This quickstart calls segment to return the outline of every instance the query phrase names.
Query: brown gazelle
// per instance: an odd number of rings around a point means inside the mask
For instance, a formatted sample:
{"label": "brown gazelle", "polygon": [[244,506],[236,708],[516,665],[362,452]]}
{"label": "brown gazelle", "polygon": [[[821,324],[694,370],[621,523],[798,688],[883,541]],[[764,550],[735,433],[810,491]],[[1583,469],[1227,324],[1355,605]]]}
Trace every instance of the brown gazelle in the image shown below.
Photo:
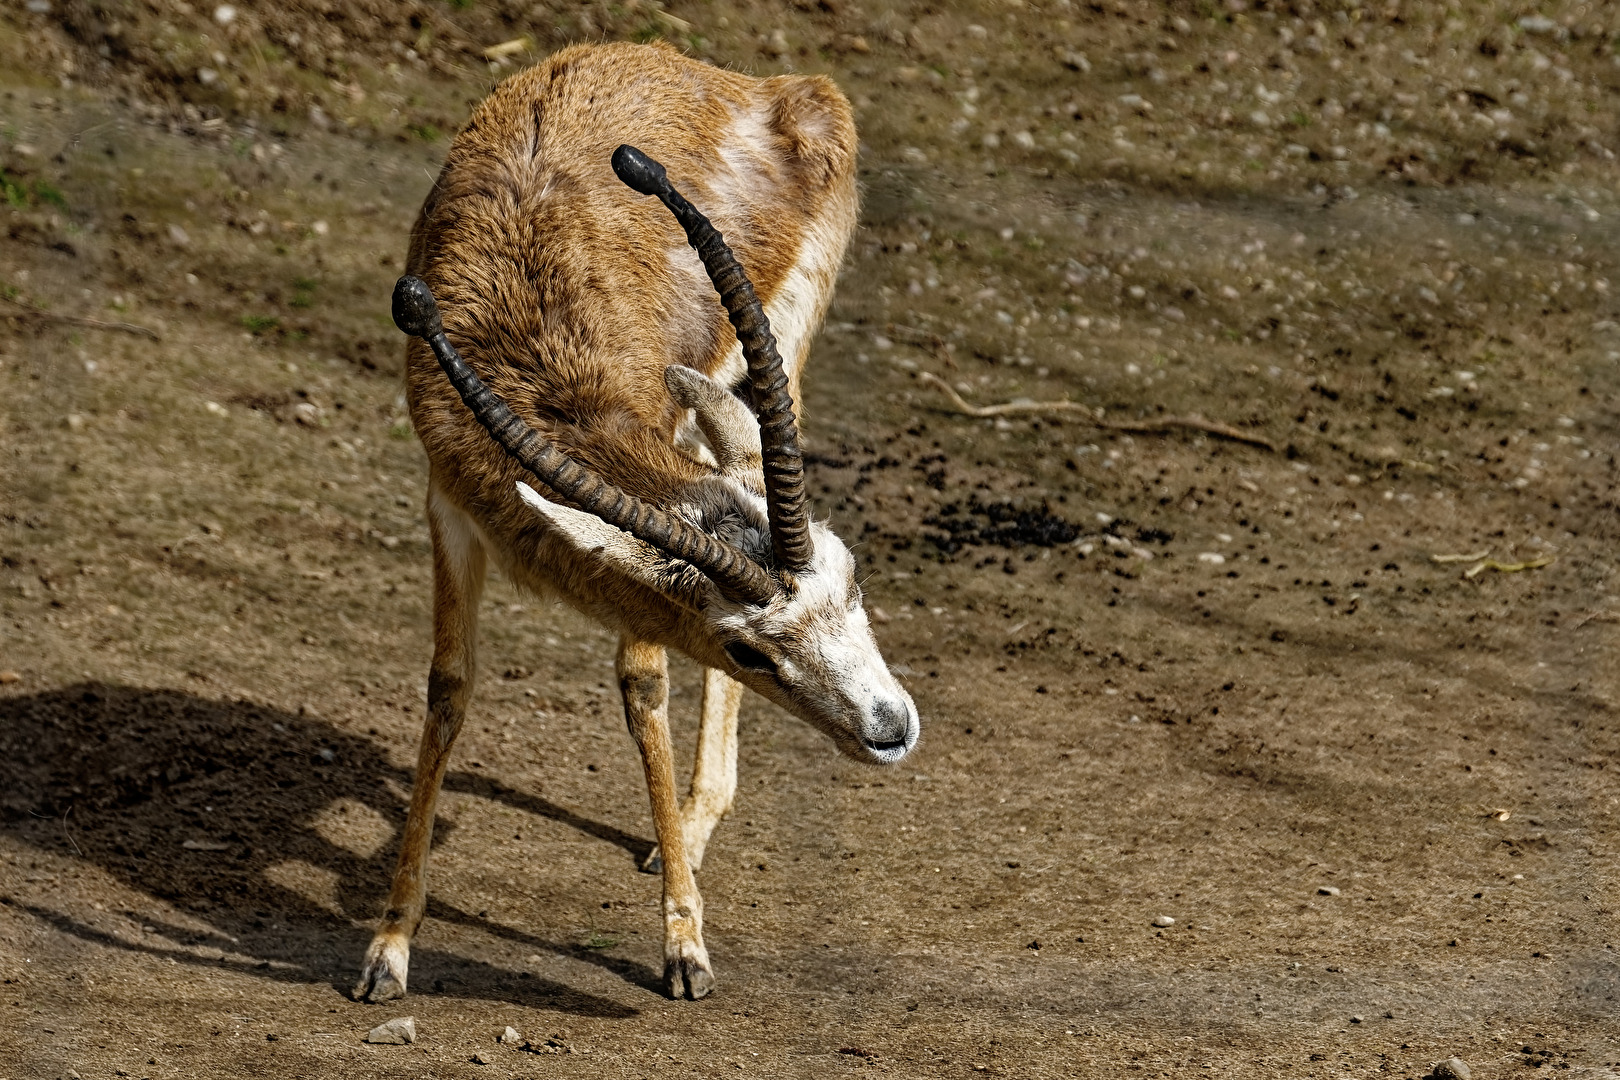
{"label": "brown gazelle", "polygon": [[[461,131],[413,229],[407,271],[394,294],[395,321],[410,335],[407,380],[412,419],[431,462],[427,508],[434,557],[434,651],[428,682],[428,711],[399,860],[383,920],[368,950],[355,996],[377,1002],[405,993],[410,941],[424,914],[427,864],[437,795],[473,690],[477,609],[489,556],[519,585],[559,597],[620,633],[617,666],[627,722],[644,760],[664,882],[665,982],[672,996],[702,997],[713,985],[693,872],[736,787],[736,715],[744,685],[825,731],[847,755],[876,764],[899,761],[917,742],[917,710],[884,664],[866,620],[849,550],[807,514],[794,403],[811,335],[823,316],[856,214],[855,137],[849,103],[825,77],[755,78],[713,68],[660,46],[572,47],[498,86]],[[689,798],[678,800],[667,720],[666,649],[674,648],[706,666],[698,753]],[[718,232],[682,195],[711,214]]]}

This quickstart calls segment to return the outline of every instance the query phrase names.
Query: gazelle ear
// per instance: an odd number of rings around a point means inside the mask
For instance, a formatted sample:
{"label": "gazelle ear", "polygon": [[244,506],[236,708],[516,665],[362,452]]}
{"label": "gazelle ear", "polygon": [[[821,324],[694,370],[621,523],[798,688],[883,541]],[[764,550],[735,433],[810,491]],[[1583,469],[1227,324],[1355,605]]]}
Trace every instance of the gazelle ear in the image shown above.
{"label": "gazelle ear", "polygon": [[745,404],[718,382],[693,368],[672,364],[664,370],[664,382],[677,403],[695,411],[697,422],[714,453],[720,470],[730,476],[748,482],[750,487],[758,487],[762,477],[761,437],[758,422]]}
{"label": "gazelle ear", "polygon": [[551,527],[577,549],[595,556],[625,575],[683,606],[702,607],[714,585],[700,572],[686,563],[674,559],[651,545],[611,525],[594,515],[547,500],[526,483],[518,482],[516,486],[521,499],[544,518]]}

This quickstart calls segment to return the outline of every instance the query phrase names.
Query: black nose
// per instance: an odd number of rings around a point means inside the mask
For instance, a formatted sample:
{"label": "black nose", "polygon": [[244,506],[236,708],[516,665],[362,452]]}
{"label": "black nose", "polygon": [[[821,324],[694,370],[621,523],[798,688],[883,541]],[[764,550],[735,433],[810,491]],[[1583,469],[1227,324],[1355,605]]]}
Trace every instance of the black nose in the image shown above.
{"label": "black nose", "polygon": [[909,714],[903,706],[888,701],[879,701],[873,708],[874,721],[862,742],[872,750],[887,751],[901,748],[906,745],[909,725]]}

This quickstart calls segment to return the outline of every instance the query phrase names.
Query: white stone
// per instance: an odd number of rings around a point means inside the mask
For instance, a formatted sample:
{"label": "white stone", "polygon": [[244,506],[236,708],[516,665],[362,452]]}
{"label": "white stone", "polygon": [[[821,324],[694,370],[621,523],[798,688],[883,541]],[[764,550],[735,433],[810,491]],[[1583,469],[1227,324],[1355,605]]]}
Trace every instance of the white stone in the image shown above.
{"label": "white stone", "polygon": [[368,1043],[386,1045],[402,1045],[415,1043],[417,1036],[414,1017],[408,1016],[389,1020],[371,1029],[363,1040]]}
{"label": "white stone", "polygon": [[1437,1080],[1471,1080],[1472,1074],[1470,1067],[1460,1058],[1453,1057],[1435,1065],[1430,1075]]}

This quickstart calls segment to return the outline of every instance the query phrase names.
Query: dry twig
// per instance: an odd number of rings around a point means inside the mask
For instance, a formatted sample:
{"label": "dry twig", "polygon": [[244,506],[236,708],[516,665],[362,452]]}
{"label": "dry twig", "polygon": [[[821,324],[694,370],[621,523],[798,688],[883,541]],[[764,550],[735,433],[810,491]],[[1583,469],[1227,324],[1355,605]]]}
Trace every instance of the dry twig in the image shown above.
{"label": "dry twig", "polygon": [[1016,402],[985,406],[975,406],[970,404],[944,379],[930,372],[919,372],[919,377],[924,381],[937,386],[948,396],[957,410],[966,415],[978,418],[989,418],[1024,413],[1064,411],[1080,413],[1097,423],[1092,408],[1081,403],[1066,401],[1040,402]]}
{"label": "dry twig", "polygon": [[67,315],[48,311],[8,296],[0,296],[4,300],[22,310],[22,317],[34,318],[94,329],[129,333],[147,337],[153,340],[160,340],[159,334],[151,328],[136,324],[118,321],[105,321],[87,317]]}
{"label": "dry twig", "polygon": [[1545,556],[1537,559],[1516,563],[1503,563],[1493,559],[1486,559],[1464,572],[1464,577],[1471,580],[1475,578],[1485,570],[1489,569],[1505,573],[1513,573],[1545,567],[1554,561],[1554,556]]}
{"label": "dry twig", "polygon": [[919,376],[922,380],[938,387],[946,394],[959,412],[978,418],[989,418],[1017,414],[1067,412],[1080,414],[1098,428],[1129,433],[1160,434],[1179,429],[1190,429],[1275,452],[1277,446],[1268,440],[1233,427],[1196,416],[1178,417],[1174,416],[1142,421],[1109,421],[1100,419],[1091,407],[1066,400],[1039,402],[1015,402],[985,406],[972,406],[944,379],[929,372],[920,372]]}
{"label": "dry twig", "polygon": [[1275,452],[1277,448],[1271,441],[1230,426],[1193,415],[1184,417],[1165,417],[1154,420],[1135,422],[1120,422],[1096,421],[1098,426],[1106,429],[1132,433],[1159,434],[1178,429],[1187,429],[1199,431],[1218,437]]}
{"label": "dry twig", "polygon": [[83,853],[68,828],[68,815],[70,815],[73,807],[71,803],[62,816],[61,821],[62,831],[77,855],[83,858]]}
{"label": "dry twig", "polygon": [[1475,562],[1485,559],[1489,554],[1489,549],[1471,554],[1431,554],[1431,561],[1437,564],[1446,564],[1470,562]]}

